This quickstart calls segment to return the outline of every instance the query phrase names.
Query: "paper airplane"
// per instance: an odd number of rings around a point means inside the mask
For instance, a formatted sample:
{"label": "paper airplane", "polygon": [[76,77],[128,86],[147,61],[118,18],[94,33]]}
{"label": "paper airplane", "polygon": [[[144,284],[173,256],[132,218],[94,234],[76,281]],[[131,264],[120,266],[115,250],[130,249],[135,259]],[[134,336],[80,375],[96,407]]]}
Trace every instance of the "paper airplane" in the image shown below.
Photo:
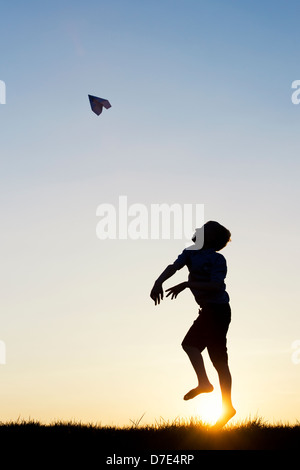
{"label": "paper airplane", "polygon": [[107,110],[108,109],[112,106],[111,105],[108,100],[98,97],[90,95],[88,95],[90,103],[91,108],[93,112],[99,116],[102,112],[104,106]]}

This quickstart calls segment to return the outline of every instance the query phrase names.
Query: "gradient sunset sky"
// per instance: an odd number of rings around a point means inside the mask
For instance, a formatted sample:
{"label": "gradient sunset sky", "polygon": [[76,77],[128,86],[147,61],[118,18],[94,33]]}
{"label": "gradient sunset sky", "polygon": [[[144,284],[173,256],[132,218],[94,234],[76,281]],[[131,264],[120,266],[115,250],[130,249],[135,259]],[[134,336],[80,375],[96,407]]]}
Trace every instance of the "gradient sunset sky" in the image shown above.
{"label": "gradient sunset sky", "polygon": [[[233,401],[237,410],[236,421],[259,415],[269,421],[293,423],[300,418],[300,364],[292,360],[293,343],[300,338],[299,287],[300,239],[299,203],[300,105],[292,104],[292,81],[300,79],[299,54],[299,1],[168,0],[17,1],[1,4],[0,57],[0,79],[6,83],[6,104],[0,104],[1,136],[0,164],[1,250],[0,340],[6,344],[6,364],[0,365],[1,421],[31,418],[45,422],[68,420],[125,426],[145,414],[142,423],[193,417],[209,418],[209,411],[220,403],[217,374],[204,356],[215,392],[184,403],[182,396],[196,384],[196,376],[180,344],[198,311],[191,293],[185,290],[175,301],[168,298],[156,307],[149,296],[154,281],[165,267],[174,261],[186,245],[182,240],[99,240],[96,235],[98,204],[109,203],[118,208],[119,196],[126,195],[130,204],[204,204],[205,220],[218,220],[232,232],[232,242],[221,252],[228,262],[227,288],[231,299],[232,321],[228,336],[229,361],[233,378]],[[112,106],[98,117],[89,109],[88,94],[108,98]],[[164,284],[166,288],[188,278],[185,268]]]}

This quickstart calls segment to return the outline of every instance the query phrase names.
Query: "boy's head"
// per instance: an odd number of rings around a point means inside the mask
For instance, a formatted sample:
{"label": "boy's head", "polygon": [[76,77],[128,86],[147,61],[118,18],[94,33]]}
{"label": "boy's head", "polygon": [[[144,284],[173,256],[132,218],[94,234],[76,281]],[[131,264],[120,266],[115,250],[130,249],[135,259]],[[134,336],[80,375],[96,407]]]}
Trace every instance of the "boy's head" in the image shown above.
{"label": "boy's head", "polygon": [[[219,251],[226,246],[229,241],[230,241],[231,235],[230,231],[216,221],[210,221],[205,223],[201,230],[205,229],[204,230],[204,241],[203,248],[211,248],[215,250],[215,251]],[[192,237],[192,241],[196,242],[196,234]]]}

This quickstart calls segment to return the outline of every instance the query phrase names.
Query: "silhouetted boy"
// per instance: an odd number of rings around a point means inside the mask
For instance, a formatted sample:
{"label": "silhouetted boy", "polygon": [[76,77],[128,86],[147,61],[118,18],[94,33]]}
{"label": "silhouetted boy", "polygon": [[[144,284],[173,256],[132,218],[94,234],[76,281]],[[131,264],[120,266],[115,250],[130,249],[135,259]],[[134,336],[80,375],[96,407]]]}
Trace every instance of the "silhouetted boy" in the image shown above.
{"label": "silhouetted boy", "polygon": [[[224,280],[227,273],[227,267],[225,257],[217,252],[224,248],[230,240],[231,232],[217,222],[209,221],[199,230],[204,230],[204,242],[202,248],[193,247],[186,249],[180,254],[175,262],[167,267],[155,282],[150,295],[157,306],[163,298],[163,291],[162,284],[178,270],[187,265],[189,272],[188,281],[179,284],[166,290],[173,300],[175,297],[187,287],[191,290],[200,308],[198,317],[190,328],[182,342],[182,347],[188,355],[198,379],[198,385],[184,396],[185,401],[191,399],[202,393],[213,392],[213,387],[207,376],[201,352],[207,347],[209,356],[218,373],[222,397],[222,414],[215,426],[216,428],[224,426],[236,413],[231,401],[231,388],[232,380],[228,365],[227,342],[226,336],[231,319],[231,310]],[[199,228],[192,240],[196,243],[196,238]]]}

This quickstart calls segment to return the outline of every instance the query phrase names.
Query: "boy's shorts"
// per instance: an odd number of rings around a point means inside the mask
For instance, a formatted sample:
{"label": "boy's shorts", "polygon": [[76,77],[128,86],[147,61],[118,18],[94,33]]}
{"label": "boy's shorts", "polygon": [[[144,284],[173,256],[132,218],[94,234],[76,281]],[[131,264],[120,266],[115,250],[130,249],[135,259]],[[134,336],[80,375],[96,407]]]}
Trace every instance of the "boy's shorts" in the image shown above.
{"label": "boy's shorts", "polygon": [[207,348],[211,361],[215,364],[228,361],[227,348],[227,341],[226,337],[231,319],[231,309],[229,303],[210,303],[200,309],[198,318],[196,319],[183,340],[182,345],[184,349],[187,346],[196,347],[201,352],[206,348]]}

